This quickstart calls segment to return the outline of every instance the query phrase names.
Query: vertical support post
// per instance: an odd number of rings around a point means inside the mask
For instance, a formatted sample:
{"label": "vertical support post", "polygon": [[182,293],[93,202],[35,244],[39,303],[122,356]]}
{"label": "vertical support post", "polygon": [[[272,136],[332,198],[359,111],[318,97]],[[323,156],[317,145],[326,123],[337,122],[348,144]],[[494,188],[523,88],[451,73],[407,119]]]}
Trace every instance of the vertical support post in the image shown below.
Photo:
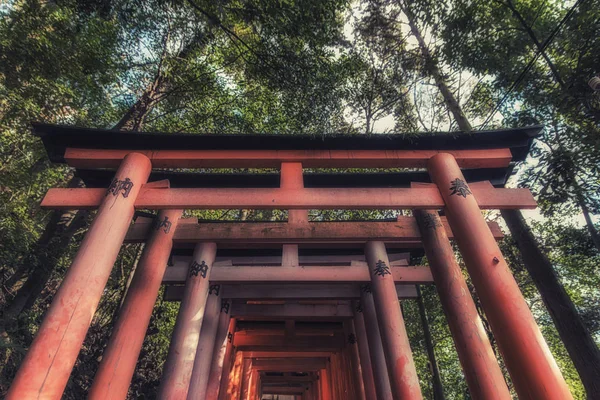
{"label": "vertical support post", "polygon": [[161,210],[156,218],[139,261],[128,291],[114,326],[112,334],[104,353],[99,367],[88,395],[88,399],[126,398],[129,387],[161,284],[162,279],[172,248],[172,239],[182,212],[181,210]]}
{"label": "vertical support post", "polygon": [[[280,179],[280,188],[285,189],[304,189],[302,163],[296,162],[284,162],[281,164]],[[298,246],[297,244],[283,244],[282,263],[283,266],[299,266]],[[295,224],[302,224],[308,222],[308,210],[288,210],[288,223]]]}
{"label": "vertical support post", "polygon": [[220,285],[210,285],[207,302],[204,314],[200,336],[194,360],[193,368],[187,398],[194,399],[205,398],[211,366],[213,359],[213,354],[218,326],[221,306]]}
{"label": "vertical support post", "polygon": [[395,399],[422,399],[422,396],[409,342],[401,311],[393,277],[390,270],[388,257],[384,243],[379,241],[368,241],[365,248],[367,261],[370,272],[374,302],[382,340],[392,391]]}
{"label": "vertical support post", "polygon": [[361,287],[361,298],[360,302],[367,336],[375,387],[378,400],[393,400],[391,385],[388,373],[382,341],[372,293],[371,285],[368,284]]}
{"label": "vertical support post", "polygon": [[355,389],[357,390],[356,397],[361,400],[366,400],[365,391],[365,386],[362,378],[361,363],[357,342],[357,338],[354,325],[352,320],[348,320],[343,323],[347,335],[348,345],[351,357],[350,364],[352,368],[353,377],[352,381],[355,383]]}
{"label": "vertical support post", "polygon": [[525,399],[565,400],[573,398],[552,355],[484,218],[452,154],[442,153],[431,158],[428,163],[428,168],[432,181],[436,183],[445,202],[447,217],[497,341],[519,397]]}
{"label": "vertical support post", "polygon": [[373,372],[369,350],[366,329],[364,320],[362,307],[358,301],[353,301],[352,304],[354,316],[354,320],[353,323],[355,331],[360,362],[362,377],[366,399],[376,399],[377,397],[374,381]]}
{"label": "vertical support post", "polygon": [[151,162],[144,154],[130,153],[123,160],[99,208],[98,212],[61,284],[28,352],[23,361],[7,394],[7,399],[41,398],[48,399],[59,399],[62,395],[88,329],[131,221],[134,211],[134,203],[143,184],[147,182],[151,169]]}
{"label": "vertical support post", "polygon": [[235,326],[235,320],[230,319],[229,311],[231,304],[231,302],[227,300],[222,300],[217,332],[213,352],[211,368],[208,381],[208,385],[206,393],[206,398],[210,400],[217,400],[225,362],[225,359],[229,344],[228,337],[228,332],[232,331],[231,325]]}
{"label": "vertical support post", "polygon": [[230,383],[231,373],[231,364],[234,358],[234,350],[233,341],[235,333],[236,327],[236,318],[231,318],[227,335],[227,345],[224,358],[220,382],[218,392],[218,400],[224,400]]}
{"label": "vertical support post", "polygon": [[252,370],[252,358],[244,358],[242,365],[241,383],[240,384],[241,388],[240,393],[239,400],[247,400],[249,396],[250,381]]}
{"label": "vertical support post", "polygon": [[510,400],[511,396],[472,298],[459,266],[455,258],[453,250],[438,214],[436,210],[413,210],[419,226],[425,251],[431,270],[439,297],[446,316],[465,376],[471,397],[476,400]]}
{"label": "vertical support post", "polygon": [[425,307],[419,285],[416,286],[417,294],[417,301],[424,334],[425,344],[430,366],[430,368],[432,375],[432,379],[434,400],[445,400],[445,396],[444,393],[437,361],[435,356],[435,352],[428,321]]}
{"label": "vertical support post", "polygon": [[170,400],[185,399],[187,395],[204,314],[209,288],[210,273],[216,256],[216,243],[199,243],[195,247],[181,303],[163,372],[157,398]]}

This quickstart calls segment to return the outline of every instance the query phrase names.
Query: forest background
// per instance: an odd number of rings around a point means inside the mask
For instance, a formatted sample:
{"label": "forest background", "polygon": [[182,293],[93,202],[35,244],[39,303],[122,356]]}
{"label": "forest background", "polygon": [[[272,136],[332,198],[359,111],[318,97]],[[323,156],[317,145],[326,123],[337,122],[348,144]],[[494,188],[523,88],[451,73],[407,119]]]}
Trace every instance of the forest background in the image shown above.
{"label": "forest background", "polygon": [[[81,185],[70,169],[49,163],[40,140],[29,133],[32,121],[136,131],[249,134],[370,135],[388,132],[427,133],[439,131],[468,131],[541,124],[545,130],[535,141],[528,161],[517,167],[508,185],[530,187],[539,203],[539,211],[524,218],[517,212],[487,215],[501,223],[507,234],[501,247],[576,399],[600,399],[600,238],[598,231],[600,208],[600,93],[589,80],[600,73],[600,0],[518,0],[414,0],[216,0],[71,0],[49,1],[2,1],[0,12],[0,397],[5,393],[92,218],[91,213],[55,213],[39,209],[40,200],[49,187]],[[135,262],[141,250],[140,245],[123,246],[68,385],[65,399],[84,399],[99,362]],[[130,391],[130,398],[154,398],[178,306],[158,299]],[[434,286],[421,288],[444,394],[446,399],[469,399],[468,390]],[[402,302],[424,397],[437,400],[417,300]],[[286,219],[284,211],[220,210],[189,214],[212,219]],[[311,220],[389,217],[397,212],[310,211]],[[493,335],[487,330],[499,358]],[[501,362],[510,389],[512,383]]]}

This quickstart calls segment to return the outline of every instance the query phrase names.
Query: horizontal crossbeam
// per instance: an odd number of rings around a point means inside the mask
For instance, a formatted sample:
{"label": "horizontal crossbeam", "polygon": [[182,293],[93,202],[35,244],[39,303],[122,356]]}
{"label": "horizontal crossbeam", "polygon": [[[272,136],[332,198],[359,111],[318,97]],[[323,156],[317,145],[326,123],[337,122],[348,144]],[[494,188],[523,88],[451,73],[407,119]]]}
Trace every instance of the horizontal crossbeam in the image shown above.
{"label": "horizontal crossbeam", "polygon": [[314,335],[285,337],[285,335],[246,335],[236,332],[233,339],[234,346],[239,350],[266,351],[270,349],[281,351],[301,351],[305,350],[314,351],[335,351],[346,346],[347,340],[343,334],[325,335]]}
{"label": "horizontal crossbeam", "polygon": [[307,318],[311,320],[315,320],[321,318],[329,320],[347,319],[353,317],[353,311],[350,305],[346,305],[320,304],[316,305],[306,304],[253,304],[233,303],[230,310],[230,316],[241,319],[248,318],[253,320],[266,319],[272,320],[274,319]]}
{"label": "horizontal crossbeam", "polygon": [[[237,283],[275,283],[326,282],[335,283],[370,282],[369,269],[362,266],[311,266],[301,267],[253,266],[235,266],[231,267],[213,267],[210,274],[210,280],[214,283],[230,284]],[[390,267],[391,272],[396,282],[406,284],[423,284],[432,283],[433,279],[429,267],[419,266],[412,266],[408,267]],[[188,275],[189,267],[187,263],[178,262],[173,266],[166,269],[163,279],[164,284],[184,284]]]}
{"label": "horizontal crossbeam", "polygon": [[[225,299],[238,300],[331,300],[335,299],[342,300],[355,300],[360,298],[360,285],[356,284],[339,284],[335,283],[329,284],[311,283],[313,284],[252,284],[222,285],[220,289],[221,297]],[[181,301],[183,294],[184,286],[180,285],[170,285],[165,288],[164,300],[169,301]],[[412,285],[398,284],[396,288],[398,294],[398,298],[416,298],[417,294],[416,287]]]}
{"label": "horizontal crossbeam", "polygon": [[140,150],[82,149],[67,148],[63,157],[69,165],[78,168],[117,168],[127,153],[135,152],[144,154],[150,158],[154,168],[279,168],[282,162],[301,162],[305,168],[414,168],[425,167],[428,159],[439,153],[449,153],[454,155],[461,168],[489,168],[508,167],[513,157],[509,148],[477,150],[301,150]]}
{"label": "horizontal crossbeam", "polygon": [[[155,188],[146,186],[141,188],[135,203],[136,209],[238,209],[242,208],[255,209],[440,209],[444,207],[444,201],[436,187],[403,188],[346,188],[328,189],[324,188],[294,189],[248,188],[241,189],[233,188]],[[53,188],[48,191],[41,204],[43,208],[56,209],[96,209],[107,194],[105,189],[91,188]],[[532,209],[536,207],[536,202],[528,189],[502,189],[473,186],[471,189],[481,209]]]}
{"label": "horizontal crossbeam", "polygon": [[252,362],[252,369],[259,371],[273,371],[282,372],[286,371],[295,372],[317,371],[326,367],[327,358],[306,358],[304,359],[254,359]]}
{"label": "horizontal crossbeam", "polygon": [[[223,223],[195,223],[195,219],[187,223],[179,223],[173,237],[174,243],[195,243],[201,241],[211,241],[220,244],[227,243],[234,244],[265,243],[276,244],[322,242],[333,242],[340,241],[358,243],[363,243],[369,240],[375,240],[387,242],[417,242],[421,240],[421,236],[418,226],[414,217],[400,217],[394,222],[314,222],[303,224],[292,224],[283,222],[263,223],[245,223],[241,222]],[[126,237],[126,242],[134,243],[146,241],[152,224],[146,220],[132,225]],[[504,237],[496,221],[487,223],[494,236],[498,239]],[[452,240],[453,234],[445,218],[441,218],[448,235]]]}

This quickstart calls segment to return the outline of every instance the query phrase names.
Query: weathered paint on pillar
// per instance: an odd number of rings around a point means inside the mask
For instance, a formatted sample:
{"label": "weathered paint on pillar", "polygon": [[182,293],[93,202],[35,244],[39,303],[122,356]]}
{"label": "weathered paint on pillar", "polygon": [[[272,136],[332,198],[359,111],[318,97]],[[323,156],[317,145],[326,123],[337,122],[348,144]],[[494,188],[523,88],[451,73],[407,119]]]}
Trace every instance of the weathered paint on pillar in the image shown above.
{"label": "weathered paint on pillar", "polygon": [[200,243],[196,245],[190,266],[182,299],[163,372],[157,398],[169,400],[185,399],[187,395],[204,314],[209,288],[209,280],[216,253],[216,243]]}
{"label": "weathered paint on pillar", "polygon": [[567,385],[550,351],[484,218],[453,156],[449,154],[443,153],[430,158],[428,165],[429,173],[433,182],[437,184],[446,205],[446,215],[490,324],[520,399],[543,399],[548,400],[573,399]]}
{"label": "weathered paint on pillar", "polygon": [[219,321],[219,317],[221,306],[220,285],[211,285],[209,289],[209,293],[204,315],[200,336],[196,352],[187,398],[191,400],[196,399],[205,398],[211,366]]}
{"label": "weathered paint on pillar", "polygon": [[371,284],[361,286],[361,298],[360,303],[365,326],[373,374],[375,388],[378,400],[393,400],[390,382],[378,322],[372,293]]}
{"label": "weathered paint on pillar", "polygon": [[511,396],[472,298],[459,266],[455,258],[453,250],[439,216],[436,210],[413,210],[419,226],[425,251],[437,289],[466,379],[471,397],[475,399],[486,400],[503,399],[510,400]]}
{"label": "weathered paint on pillar", "polygon": [[242,365],[241,383],[240,384],[241,388],[240,395],[240,400],[247,400],[249,396],[250,384],[250,379],[252,371],[252,359],[248,358],[244,358]]}
{"label": "weathered paint on pillar", "polygon": [[366,242],[365,251],[370,272],[373,296],[383,345],[392,391],[394,398],[411,400],[416,399],[422,399],[422,396],[409,342],[399,304],[398,297],[393,278],[391,274],[390,266],[384,242],[374,241]]}
{"label": "weathered paint on pillar", "polygon": [[216,337],[213,353],[211,367],[206,394],[206,399],[213,400],[217,400],[226,356],[229,343],[228,338],[228,333],[234,329],[235,325],[235,321],[230,318],[229,310],[231,306],[231,301],[226,300],[222,300]]}
{"label": "weathered paint on pillar", "polygon": [[375,388],[371,358],[369,350],[366,330],[362,307],[359,301],[353,301],[352,304],[354,315],[353,323],[355,331],[359,355],[360,361],[361,371],[365,394],[366,399],[376,399],[377,397]]}
{"label": "weathered paint on pillar", "polygon": [[134,203],[142,185],[146,183],[151,170],[151,162],[146,156],[138,153],[130,153],[123,160],[99,208],[98,212],[61,284],[28,352],[21,364],[20,368],[7,394],[7,399],[60,399],[88,329],[131,221],[134,211]]}
{"label": "weathered paint on pillar", "polygon": [[172,247],[172,239],[182,212],[178,210],[162,210],[157,216],[146,243],[116,322],[109,342],[103,354],[101,362],[88,395],[90,399],[103,399],[107,398],[122,399],[126,397],[144,339]]}

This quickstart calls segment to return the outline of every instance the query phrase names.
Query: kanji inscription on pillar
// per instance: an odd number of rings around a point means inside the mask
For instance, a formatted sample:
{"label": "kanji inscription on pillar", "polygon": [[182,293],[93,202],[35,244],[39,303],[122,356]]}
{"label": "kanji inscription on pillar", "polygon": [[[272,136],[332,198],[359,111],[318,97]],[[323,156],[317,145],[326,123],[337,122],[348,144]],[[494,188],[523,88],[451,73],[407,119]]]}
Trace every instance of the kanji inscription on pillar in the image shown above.
{"label": "kanji inscription on pillar", "polygon": [[221,312],[225,312],[223,313],[228,314],[229,312],[230,307],[230,303],[226,300],[222,300],[221,307]]}
{"label": "kanji inscription on pillar", "polygon": [[426,229],[437,229],[438,227],[442,227],[441,221],[440,220],[436,214],[428,213],[426,213],[422,218],[423,223]]}
{"label": "kanji inscription on pillar", "polygon": [[154,225],[154,229],[157,231],[163,229],[163,230],[165,234],[169,233],[171,228],[172,224],[168,217],[166,215],[163,220],[155,219]]}
{"label": "kanji inscription on pillar", "polygon": [[119,180],[116,178],[114,178],[109,187],[107,191],[107,195],[111,194],[116,197],[121,191],[124,198],[127,198],[134,184],[128,177],[123,180]]}
{"label": "kanji inscription on pillar", "polygon": [[208,265],[203,260],[200,265],[195,261],[193,261],[190,267],[190,271],[189,276],[191,277],[192,275],[197,277],[200,273],[201,278],[206,278],[206,276],[208,269]]}
{"label": "kanji inscription on pillar", "polygon": [[349,334],[348,339],[348,343],[351,344],[356,344],[357,340],[355,335],[353,334]]}
{"label": "kanji inscription on pillar", "polygon": [[456,180],[451,181],[451,185],[450,190],[453,191],[449,194],[451,195],[455,195],[455,194],[466,198],[468,194],[469,195],[472,194],[466,183],[462,180],[458,178],[454,179]]}
{"label": "kanji inscription on pillar", "polygon": [[374,274],[380,276],[389,275],[387,274],[391,275],[391,272],[389,268],[384,261],[380,260],[378,260],[375,266],[374,270]]}
{"label": "kanji inscription on pillar", "polygon": [[209,295],[214,293],[214,294],[218,296],[220,291],[220,285],[210,285],[209,290]]}
{"label": "kanji inscription on pillar", "polygon": [[371,287],[369,284],[363,284],[365,285],[361,285],[361,291],[365,293],[370,293],[372,292]]}

